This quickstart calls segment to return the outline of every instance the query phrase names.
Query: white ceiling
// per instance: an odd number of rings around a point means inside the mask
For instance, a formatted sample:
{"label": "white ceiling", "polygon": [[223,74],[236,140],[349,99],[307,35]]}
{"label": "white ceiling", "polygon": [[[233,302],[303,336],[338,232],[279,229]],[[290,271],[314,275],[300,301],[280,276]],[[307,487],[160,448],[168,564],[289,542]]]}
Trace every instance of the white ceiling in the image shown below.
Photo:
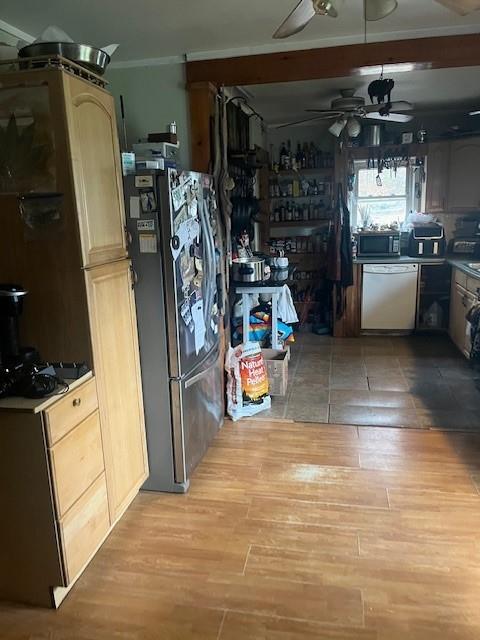
{"label": "white ceiling", "polygon": [[[56,24],[71,35],[75,41],[100,46],[109,43],[119,43],[120,47],[116,55],[116,62],[160,58],[190,54],[194,57],[211,57],[212,52],[235,55],[245,53],[359,42],[363,39],[362,0],[334,0],[340,15],[337,19],[317,16],[304,31],[286,41],[272,42],[271,34],[296,4],[296,0],[137,0],[133,2],[118,0],[81,0],[76,2],[61,0],[2,0],[1,20],[31,35],[37,35],[47,25]],[[370,40],[385,40],[443,34],[480,32],[480,11],[462,18],[432,0],[399,0],[399,9],[385,19],[368,25]]]}
{"label": "white ceiling", "polygon": [[[289,83],[280,83],[265,85],[254,85],[243,88],[249,98],[249,103],[264,117],[266,124],[279,124],[316,115],[305,113],[305,109],[313,108],[326,109],[330,108],[331,100],[339,96],[340,89],[355,88],[357,94],[363,96],[368,104],[369,100],[367,89],[369,84],[376,76],[353,76],[346,78],[339,78]],[[439,111],[453,110],[461,112],[474,107],[480,109],[480,67],[414,71],[390,74],[396,83],[392,95],[392,100],[406,100],[414,104],[415,110],[426,111],[434,110]]]}

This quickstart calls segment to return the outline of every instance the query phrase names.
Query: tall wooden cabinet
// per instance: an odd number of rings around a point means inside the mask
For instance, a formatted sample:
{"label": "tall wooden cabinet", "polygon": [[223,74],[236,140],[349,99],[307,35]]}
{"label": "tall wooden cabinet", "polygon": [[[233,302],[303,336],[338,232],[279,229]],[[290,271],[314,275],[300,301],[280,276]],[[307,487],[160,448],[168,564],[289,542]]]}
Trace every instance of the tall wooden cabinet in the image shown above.
{"label": "tall wooden cabinet", "polygon": [[[108,498],[108,526],[112,527],[131,502],[148,475],[142,395],[133,283],[126,245],[122,177],[113,99],[104,89],[66,70],[51,68],[11,72],[0,75],[0,119],[7,122],[14,113],[19,134],[33,121],[31,158],[37,158],[41,147],[44,161],[33,168],[26,167],[16,181],[0,180],[0,280],[20,283],[29,290],[20,325],[22,343],[36,346],[46,361],[86,361],[93,369],[96,383],[106,494]],[[53,210],[45,217],[42,198],[46,191],[56,192],[60,206],[52,205]],[[30,214],[19,206],[19,196],[29,192]],[[65,585],[78,567],[78,561],[72,561],[75,569],[65,572]],[[75,526],[89,526],[80,519],[76,518]],[[91,489],[99,494],[104,490],[95,486]]]}
{"label": "tall wooden cabinet", "polygon": [[103,429],[104,452],[107,463],[107,485],[112,519],[116,519],[129,504],[145,478],[146,456],[143,432],[143,400],[140,393],[139,358],[135,305],[131,282],[130,261],[123,260],[89,269],[85,272],[92,330],[93,351],[96,355],[95,366]]}
{"label": "tall wooden cabinet", "polygon": [[475,137],[451,141],[450,146],[449,174],[448,189],[448,209],[456,211],[480,209],[480,181],[478,178],[478,168],[480,164],[480,138]]}
{"label": "tall wooden cabinet", "polygon": [[427,164],[426,199],[426,204],[425,208],[428,213],[440,213],[446,211],[447,205],[449,165],[449,144],[444,142],[428,143]]}

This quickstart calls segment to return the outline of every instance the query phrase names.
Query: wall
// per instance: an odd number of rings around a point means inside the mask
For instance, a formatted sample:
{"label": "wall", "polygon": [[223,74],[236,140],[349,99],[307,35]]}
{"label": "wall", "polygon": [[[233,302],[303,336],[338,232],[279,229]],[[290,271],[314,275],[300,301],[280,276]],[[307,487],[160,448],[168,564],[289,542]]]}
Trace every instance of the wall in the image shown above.
{"label": "wall", "polygon": [[127,133],[129,145],[145,137],[149,133],[165,131],[169,122],[176,121],[180,145],[179,156],[180,162],[185,169],[190,167],[190,137],[188,95],[185,86],[185,65],[177,63],[152,66],[118,68],[110,69],[107,73],[108,87],[114,96],[116,102],[120,133],[120,138],[123,142],[123,136],[120,118],[120,105],[119,96],[123,94],[126,114]]}

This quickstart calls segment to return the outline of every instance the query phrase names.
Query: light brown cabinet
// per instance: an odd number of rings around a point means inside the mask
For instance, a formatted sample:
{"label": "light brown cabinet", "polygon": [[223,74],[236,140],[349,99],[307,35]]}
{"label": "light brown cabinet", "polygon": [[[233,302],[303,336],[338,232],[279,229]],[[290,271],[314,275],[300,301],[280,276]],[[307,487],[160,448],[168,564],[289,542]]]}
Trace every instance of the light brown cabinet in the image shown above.
{"label": "light brown cabinet", "polygon": [[[19,210],[17,197],[0,193],[3,232],[0,236],[0,272],[5,281],[20,282],[29,292],[21,322],[22,341],[37,347],[45,360],[87,362],[94,371],[96,384],[90,382],[78,390],[75,407],[66,396],[42,411],[42,432],[49,450],[49,464],[58,527],[55,535],[62,550],[62,581],[58,577],[58,570],[37,572],[35,580],[48,579],[48,584],[68,586],[137,493],[148,473],[135,307],[125,240],[122,176],[113,99],[104,89],[65,70],[53,67],[0,74],[0,103],[13,110],[26,108],[29,99],[34,116],[40,90],[43,109],[36,120],[41,124],[47,111],[52,143],[49,147],[48,167],[51,184],[61,197],[58,217],[39,228],[29,226]],[[81,498],[93,514],[90,519],[78,505]],[[8,595],[13,599],[25,599],[20,589]],[[9,548],[0,546],[0,566]],[[15,183],[29,188],[28,175]],[[70,478],[63,471],[70,465]],[[18,91],[19,87],[32,89],[28,92]],[[24,567],[21,562],[16,569],[21,573]],[[43,554],[39,543],[37,554]]]}
{"label": "light brown cabinet", "polygon": [[120,261],[86,271],[86,276],[92,335],[96,374],[104,438],[109,498],[112,519],[118,518],[132,499],[132,492],[136,492],[146,478],[147,460],[144,435],[143,401],[139,376],[139,353],[134,299],[129,261]]}
{"label": "light brown cabinet", "polygon": [[463,354],[469,358],[471,348],[470,329],[470,325],[466,318],[468,313],[474,304],[478,301],[480,280],[469,277],[458,269],[454,269],[452,275],[450,313],[449,333],[452,340]]}
{"label": "light brown cabinet", "polygon": [[[96,380],[87,373],[87,379],[73,382],[70,391],[63,396],[55,396],[42,400],[8,398],[0,400],[0,506],[2,514],[2,526],[0,530],[0,598],[23,601],[47,606],[59,604],[66,593],[110,531],[112,523],[109,513],[105,473],[105,465],[98,409],[96,405],[87,405],[91,412],[85,419],[78,410],[78,398],[90,396]],[[49,435],[49,418],[59,409],[69,425],[68,432],[52,444]]]}
{"label": "light brown cabinet", "polygon": [[83,266],[91,266],[126,257],[125,224],[121,166],[115,115],[115,108],[112,96],[83,79],[65,75],[65,99],[69,139],[82,251]]}
{"label": "light brown cabinet", "polygon": [[450,142],[449,169],[447,210],[456,211],[480,209],[480,181],[478,178],[478,168],[480,165],[480,138],[469,138],[467,139],[457,140]]}
{"label": "light brown cabinet", "polygon": [[447,205],[448,184],[449,166],[449,144],[444,142],[428,143],[427,166],[426,195],[426,201],[425,210],[429,213],[436,213],[445,212]]}

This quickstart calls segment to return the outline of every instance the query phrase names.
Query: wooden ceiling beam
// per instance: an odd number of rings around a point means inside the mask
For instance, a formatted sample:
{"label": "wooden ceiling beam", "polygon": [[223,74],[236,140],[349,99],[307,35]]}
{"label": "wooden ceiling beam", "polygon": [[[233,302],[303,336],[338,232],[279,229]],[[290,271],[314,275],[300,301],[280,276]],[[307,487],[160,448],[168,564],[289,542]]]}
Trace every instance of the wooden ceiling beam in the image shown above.
{"label": "wooden ceiling beam", "polygon": [[463,67],[480,65],[480,34],[472,34],[391,41],[265,54],[188,62],[186,66],[187,83],[209,82],[219,86],[228,86],[262,84],[340,77],[345,77],[356,74],[361,67],[384,64],[413,63],[419,68],[430,68],[434,69],[456,67]]}

